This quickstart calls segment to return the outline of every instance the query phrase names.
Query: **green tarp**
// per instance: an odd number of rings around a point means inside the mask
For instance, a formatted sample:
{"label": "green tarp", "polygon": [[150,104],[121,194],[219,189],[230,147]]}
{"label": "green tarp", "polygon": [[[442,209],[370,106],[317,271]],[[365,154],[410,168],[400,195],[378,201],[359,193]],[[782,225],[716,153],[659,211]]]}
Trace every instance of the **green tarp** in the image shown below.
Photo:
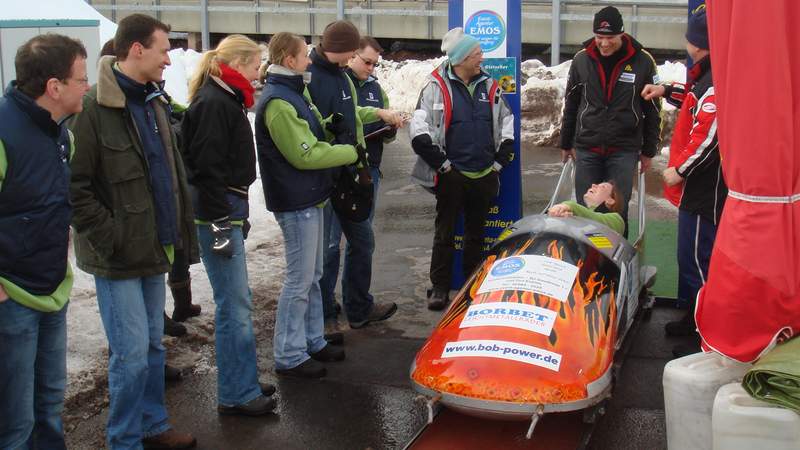
{"label": "green tarp", "polygon": [[746,373],[742,383],[744,389],[752,396],[757,399],[786,408],[791,409],[800,414],[800,338],[795,338],[778,345],[770,351],[755,364],[753,368]]}

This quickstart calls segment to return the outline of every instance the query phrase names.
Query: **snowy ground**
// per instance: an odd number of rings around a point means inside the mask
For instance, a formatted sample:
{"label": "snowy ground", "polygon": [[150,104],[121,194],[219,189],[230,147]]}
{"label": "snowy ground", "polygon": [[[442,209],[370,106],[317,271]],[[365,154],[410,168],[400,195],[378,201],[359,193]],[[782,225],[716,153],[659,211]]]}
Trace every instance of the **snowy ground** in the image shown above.
{"label": "snowy ground", "polygon": [[[67,410],[71,414],[71,406],[82,405],[86,402],[103,402],[106,379],[107,344],[97,308],[93,278],[76,268],[76,278],[68,313],[68,342],[67,365],[68,369]],[[560,115],[570,61],[555,67],[547,67],[536,59],[522,63],[523,78],[522,95],[523,135],[528,145],[552,145],[560,127]],[[250,187],[251,222],[253,227],[247,242],[249,274],[255,302],[274,302],[279,291],[284,264],[280,231],[272,214],[267,212],[260,180]],[[193,299],[204,308],[202,316],[187,321],[190,336],[181,339],[165,338],[169,363],[187,370],[214,371],[211,343],[213,343],[213,302],[207,277],[201,263],[191,267]],[[376,73],[390,99],[391,107],[405,111],[412,111],[428,74],[442,59],[422,61],[384,62]],[[200,56],[197,52],[178,49],[170,52],[172,64],[165,72],[166,89],[178,103],[188,104],[187,81],[194,71]],[[686,67],[679,63],[667,63],[658,67],[661,80],[684,80]],[[271,329],[271,317],[262,315],[254,318],[257,333]],[[172,312],[172,297],[167,289],[167,311]],[[271,339],[270,333],[264,333],[263,339]],[[78,414],[91,408],[78,408]],[[70,255],[74,266],[74,256]]]}

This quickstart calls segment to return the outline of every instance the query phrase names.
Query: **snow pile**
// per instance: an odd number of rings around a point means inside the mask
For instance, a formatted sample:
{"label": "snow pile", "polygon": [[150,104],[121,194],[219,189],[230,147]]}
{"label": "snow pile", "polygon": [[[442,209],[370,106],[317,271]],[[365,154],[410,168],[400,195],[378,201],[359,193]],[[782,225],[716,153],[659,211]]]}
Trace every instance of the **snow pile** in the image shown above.
{"label": "snow pile", "polygon": [[176,102],[182,105],[189,105],[188,84],[193,76],[200,61],[202,54],[191,49],[186,50],[180,49],[174,49],[169,51],[169,56],[172,64],[165,69],[163,75],[165,82],[165,90],[172,98]]}
{"label": "snow pile", "polygon": [[442,57],[423,61],[414,60],[398,61],[382,60],[380,66],[376,68],[375,75],[379,80],[389,99],[390,108],[411,113],[415,109],[420,92],[427,82],[430,73],[446,59]]}
{"label": "snow pile", "polygon": [[545,66],[541,61],[533,59],[523,62],[521,68],[524,83],[521,90],[521,133],[524,141],[540,146],[555,145],[560,132],[561,122],[561,114],[571,60],[554,67]]}
{"label": "snow pile", "polygon": [[[560,134],[562,109],[571,61],[567,61],[557,66],[549,67],[540,61],[533,59],[522,62],[521,68],[522,76],[520,93],[521,97],[521,126],[522,138],[526,143],[536,146],[557,146]],[[444,57],[428,60],[382,61],[380,66],[376,68],[375,74],[387,94],[392,109],[408,112],[412,112],[416,106],[420,92],[427,82],[431,72],[444,61]],[[188,104],[188,81],[193,75],[201,55],[193,50],[176,49],[169,52],[173,64],[165,70],[166,89],[175,101],[182,104]],[[686,76],[686,68],[681,62],[667,62],[657,68],[661,82],[684,81]],[[676,114],[673,107],[664,102],[664,130],[662,134],[666,142],[669,138]]]}

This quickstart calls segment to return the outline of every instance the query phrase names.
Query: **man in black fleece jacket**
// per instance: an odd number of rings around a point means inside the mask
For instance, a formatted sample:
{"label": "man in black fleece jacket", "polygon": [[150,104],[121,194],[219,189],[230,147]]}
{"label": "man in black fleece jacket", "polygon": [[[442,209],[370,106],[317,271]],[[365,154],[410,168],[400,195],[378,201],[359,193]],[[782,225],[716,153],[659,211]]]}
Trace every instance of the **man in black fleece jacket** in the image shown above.
{"label": "man in black fleece jacket", "polygon": [[616,8],[608,5],[595,15],[593,26],[595,37],[585,42],[584,48],[575,55],[568,77],[562,124],[560,145],[563,162],[572,157],[576,163],[575,184],[576,198],[582,203],[583,194],[594,184],[613,179],[624,198],[623,217],[626,223],[625,235],[627,236],[627,206],[631,196],[634,170],[637,162],[641,161],[641,171],[647,170],[658,148],[661,127],[660,101],[643,99],[639,94],[645,85],[658,82],[656,64],[651,55],[634,39],[624,32],[622,17]]}

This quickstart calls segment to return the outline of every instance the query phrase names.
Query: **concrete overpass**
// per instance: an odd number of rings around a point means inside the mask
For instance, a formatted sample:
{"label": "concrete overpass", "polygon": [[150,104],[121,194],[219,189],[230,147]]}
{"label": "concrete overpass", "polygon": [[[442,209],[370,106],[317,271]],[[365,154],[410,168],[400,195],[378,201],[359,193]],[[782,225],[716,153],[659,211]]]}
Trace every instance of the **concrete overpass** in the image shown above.
{"label": "concrete overpass", "polygon": [[[438,40],[447,30],[447,0],[368,0],[360,1],[326,0],[86,0],[96,9],[115,22],[126,15],[137,12],[153,15],[172,25],[173,31],[190,33],[190,40],[200,37],[202,47],[208,47],[208,33],[241,33],[253,35],[269,35],[282,31],[288,31],[314,38],[320,35],[326,24],[340,17],[344,17],[356,24],[363,33],[379,38],[399,40]],[[562,46],[573,48],[589,37],[592,17],[595,11],[609,4],[617,6],[623,14],[627,31],[638,39],[646,48],[672,50],[683,49],[687,6],[687,0],[623,0],[618,2],[582,0],[523,0],[523,43]]]}

